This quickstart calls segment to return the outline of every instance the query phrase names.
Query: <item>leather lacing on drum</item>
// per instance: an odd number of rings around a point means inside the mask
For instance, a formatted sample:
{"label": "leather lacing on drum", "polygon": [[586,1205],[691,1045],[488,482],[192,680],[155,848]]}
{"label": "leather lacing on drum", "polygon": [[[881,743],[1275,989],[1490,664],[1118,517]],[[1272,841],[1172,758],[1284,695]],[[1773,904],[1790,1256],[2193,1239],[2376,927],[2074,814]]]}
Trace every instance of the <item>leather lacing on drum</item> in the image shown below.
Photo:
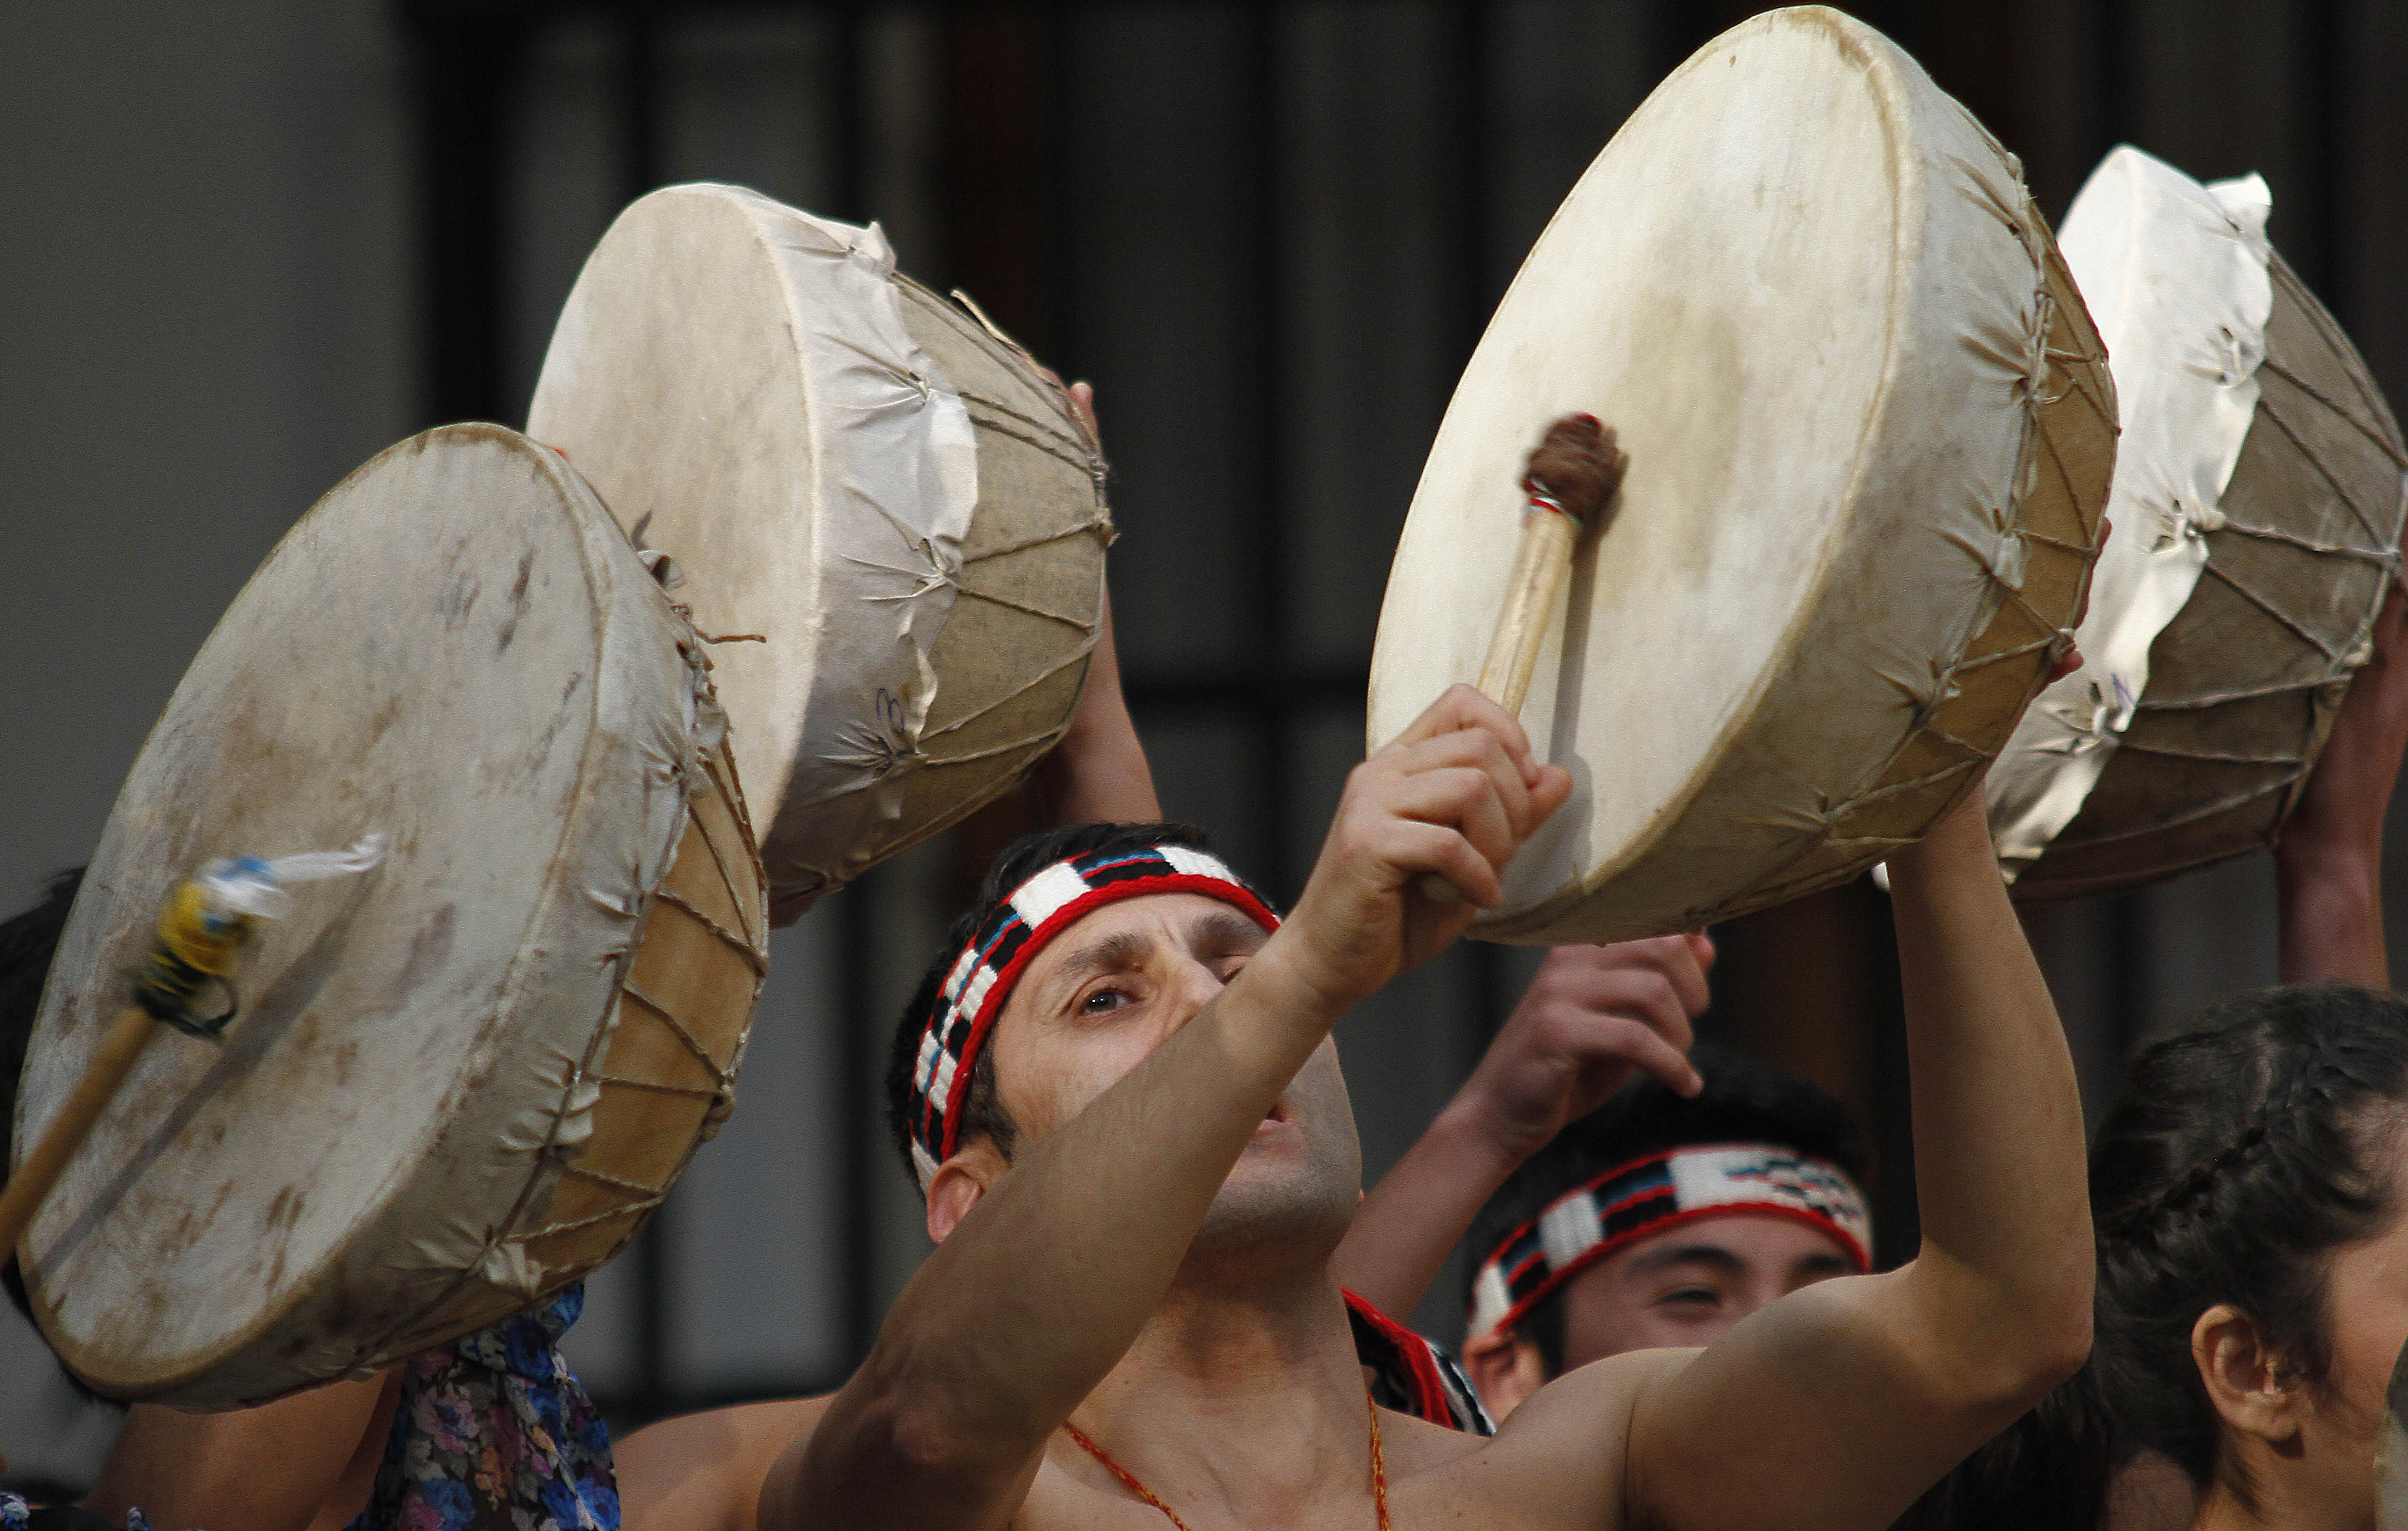
{"label": "leather lacing on drum", "polygon": [[[1860,792],[1823,800],[1817,811],[1790,821],[1809,837],[1797,852],[1739,904],[1692,909],[1680,917],[1684,927],[1706,924],[1784,902],[1857,875],[1870,863],[1918,837],[1928,817],[1913,815],[1912,833],[1848,836],[1842,826],[1867,809],[1909,799],[1930,798],[1934,813],[1945,803],[1934,791],[1974,771],[2004,746],[2004,734],[1987,749],[1952,730],[1943,715],[1961,692],[1963,677],[2001,664],[2062,654],[2071,645],[2071,611],[2055,618],[2035,608],[2022,590],[2022,551],[2034,543],[2089,559],[2095,553],[2106,487],[2099,484],[2098,506],[2075,508],[2076,521],[2090,534],[2086,542],[2072,542],[2021,523],[2046,451],[2062,472],[2067,468],[2042,414],[2077,393],[2112,435],[2118,419],[2102,364],[2082,350],[2049,343],[2062,320],[2052,286],[2055,250],[2023,185],[2018,162],[1999,148],[2016,196],[2005,198],[1998,177],[1955,155],[1949,158],[2030,255],[2037,276],[2019,355],[1999,355],[2018,365],[2025,418],[2009,507],[1992,509],[1997,540],[1988,548],[1949,533],[1987,575],[1998,603],[1969,637],[1966,651],[1978,650],[2004,609],[2014,609],[2046,636],[1934,666],[1927,687],[1892,680],[1914,702],[1913,725]],[[1910,753],[1926,740],[1938,740],[1962,758],[1938,768],[1891,780]],[[2046,667],[2034,664],[2027,697],[2040,690]]]}
{"label": "leather lacing on drum", "polygon": [[[1017,703],[1092,655],[1100,622],[1039,607],[995,591],[969,589],[963,577],[977,565],[1090,536],[1109,549],[1117,535],[1103,497],[1111,470],[1096,443],[1060,426],[1076,416],[1068,396],[1048,383],[1041,365],[983,313],[966,293],[954,292],[951,306],[915,284],[897,279],[901,293],[954,326],[973,322],[1025,367],[1026,387],[1054,396],[1060,411],[1053,420],[955,384],[953,391],[978,425],[1074,469],[1090,479],[1096,499],[1094,513],[1070,524],[986,550],[949,566],[932,545],[915,544],[928,566],[909,568],[852,557],[855,564],[914,579],[916,586],[907,594],[870,597],[884,602],[906,601],[947,586],[957,595],[1068,627],[1084,638],[1060,664],[939,726],[922,728],[909,742],[899,742],[874,723],[851,725],[838,736],[848,751],[825,757],[880,782],[906,768],[943,768],[1039,753],[1058,739],[1068,722],[976,750],[937,752],[929,747]],[[850,880],[842,868],[780,866],[781,907],[797,899],[815,899]],[[919,824],[920,837],[939,832],[981,807],[990,794],[981,794]],[[903,847],[890,843],[880,848],[882,855]]]}
{"label": "leather lacing on drum", "polygon": [[[621,1087],[711,1101],[709,1119],[714,1125],[733,1111],[735,1067],[723,1067],[670,1009],[639,988],[629,976],[622,976],[620,993],[639,1004],[666,1028],[710,1076],[714,1083],[707,1088],[615,1075],[592,1066],[580,1075],[597,1085]],[[558,1162],[562,1175],[630,1194],[637,1199],[583,1218],[544,1224],[520,1237],[523,1242],[568,1232],[636,1212],[648,1212],[661,1204],[676,1179],[674,1172],[665,1185],[648,1185],[602,1173],[564,1157]],[[679,908],[716,938],[738,952],[758,980],[767,976],[761,933],[731,931],[675,890],[665,885],[654,890],[651,900]],[[731,888],[743,886],[707,822],[696,820],[695,824],[724,883]],[[740,898],[737,903],[739,918],[747,914]]]}
{"label": "leather lacing on drum", "polygon": [[[2402,568],[2396,531],[2389,536],[2286,413],[2274,394],[2266,392],[2258,400],[2254,419],[2269,422],[2326,483],[2372,545],[2329,541],[2236,519],[2221,508],[2202,530],[2288,545],[2309,553],[2363,561],[2384,571],[2361,617],[2355,643],[2336,644],[2312,630],[2211,556],[2201,571],[2324,657],[2321,674],[2173,697],[2143,694],[2134,714],[2191,712],[2269,696],[2306,693],[2344,683],[2370,657],[2370,630],[2391,582]],[[2086,833],[2066,844],[2089,847],[2132,840],[2216,818],[2258,800],[2297,790],[2311,758],[2303,751],[2269,754],[2173,748],[2133,738],[2128,733],[2117,741],[2117,751],[2227,765],[2288,768],[2286,775],[2228,794],[2186,810],[2114,831]],[[2402,471],[2401,493],[2390,520],[2396,529],[2408,515],[2408,454],[2367,417],[2363,398],[2355,405],[2333,397],[2270,353],[2261,360],[2257,371],[2280,379],[2343,421]],[[2338,358],[2355,354],[2322,307],[2302,291],[2292,294],[2298,310]],[[2277,258],[2272,272],[2277,287],[2298,287],[2296,279]]]}

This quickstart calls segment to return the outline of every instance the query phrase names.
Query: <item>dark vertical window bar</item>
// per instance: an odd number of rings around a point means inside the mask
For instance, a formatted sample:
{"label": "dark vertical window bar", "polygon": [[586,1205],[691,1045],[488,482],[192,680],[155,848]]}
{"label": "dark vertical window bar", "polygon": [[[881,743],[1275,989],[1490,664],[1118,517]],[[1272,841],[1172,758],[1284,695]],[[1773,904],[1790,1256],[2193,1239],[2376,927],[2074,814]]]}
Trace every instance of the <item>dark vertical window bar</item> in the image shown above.
{"label": "dark vertical window bar", "polygon": [[511,7],[481,8],[420,0],[401,12],[410,40],[420,230],[420,411],[423,423],[511,418],[504,393],[503,362],[508,266],[501,200],[510,164],[508,95],[518,60],[522,28]]}
{"label": "dark vertical window bar", "polygon": [[1297,830],[1291,821],[1293,741],[1286,491],[1291,446],[1284,305],[1287,277],[1280,225],[1285,203],[1280,32],[1284,16],[1277,5],[1248,6],[1240,97],[1248,103],[1241,150],[1250,201],[1245,212],[1253,260],[1247,272],[1244,302],[1252,326],[1233,385],[1254,401],[1252,494],[1238,512],[1246,524],[1246,560],[1239,571],[1248,628],[1253,637],[1253,674],[1239,689],[1252,731],[1254,808],[1264,830],[1262,875],[1277,898],[1292,901],[1302,883],[1288,842]]}
{"label": "dark vertical window bar", "polygon": [[651,5],[638,4],[625,7],[620,29],[615,126],[619,173],[624,201],[632,201],[662,183],[662,44],[660,20]]}
{"label": "dark vertical window bar", "polygon": [[2301,151],[2296,159],[2301,182],[2293,203],[2300,211],[2293,226],[2305,236],[2292,239],[2301,278],[2345,327],[2354,318],[2347,251],[2348,138],[2344,107],[2347,78],[2343,54],[2344,22],[2339,0],[2293,0],[2292,27],[2295,36],[2291,105]]}

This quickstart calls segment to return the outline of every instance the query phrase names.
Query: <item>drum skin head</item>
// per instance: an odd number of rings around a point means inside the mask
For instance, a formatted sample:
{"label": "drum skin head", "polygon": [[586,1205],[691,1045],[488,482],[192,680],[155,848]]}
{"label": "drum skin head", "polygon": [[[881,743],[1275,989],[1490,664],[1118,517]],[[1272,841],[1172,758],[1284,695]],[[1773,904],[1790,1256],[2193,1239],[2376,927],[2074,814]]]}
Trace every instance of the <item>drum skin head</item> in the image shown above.
{"label": "drum skin head", "polygon": [[897,274],[882,232],[820,219],[741,187],[702,183],[659,189],[625,208],[591,255],[561,314],[530,410],[530,434],[566,452],[633,536],[675,560],[674,598],[688,607],[711,652],[781,923],[875,863],[935,833],[1010,787],[1059,737],[1075,704],[1099,620],[1110,522],[1101,494],[1103,462],[1058,392],[1014,346]]}
{"label": "drum skin head", "polygon": [[1506,902],[1474,934],[1523,943],[1615,939],[1702,925],[1844,880],[1915,837],[1958,794],[2032,695],[2080,597],[2113,451],[2113,395],[2096,340],[2008,156],[1886,39],[1832,10],[1803,7],[1757,17],[1707,46],[1661,84],[1600,153],[1531,251],[1470,362],[1432,449],[1393,566],[1372,665],[1369,745],[1391,739],[1448,685],[1478,676],[1513,556],[1522,461],[1554,416],[1584,410],[1615,428],[1631,462],[1611,528],[1577,551],[1569,597],[1521,716],[1541,754],[1572,772],[1574,796],[1506,868]]}
{"label": "drum skin head", "polygon": [[494,1241],[551,1195],[547,1152],[571,1150],[591,1127],[593,1094],[578,1078],[615,1010],[620,959],[682,829],[697,681],[691,636],[593,494],[556,454],[498,426],[461,424],[414,436],[355,471],[298,522],[253,576],[195,658],[137,758],[94,854],[49,979],[18,1095],[14,1152],[22,1159],[122,1008],[165,896],[212,857],[338,849],[381,833],[387,859],[364,876],[297,886],[290,916],[263,923],[236,978],[241,1009],[219,1044],[161,1029],[38,1214],[19,1252],[44,1332],[73,1369],[103,1392],[208,1409],[252,1401],[391,1359],[380,1345],[476,1286],[492,1320],[576,1272],[502,1271]]}

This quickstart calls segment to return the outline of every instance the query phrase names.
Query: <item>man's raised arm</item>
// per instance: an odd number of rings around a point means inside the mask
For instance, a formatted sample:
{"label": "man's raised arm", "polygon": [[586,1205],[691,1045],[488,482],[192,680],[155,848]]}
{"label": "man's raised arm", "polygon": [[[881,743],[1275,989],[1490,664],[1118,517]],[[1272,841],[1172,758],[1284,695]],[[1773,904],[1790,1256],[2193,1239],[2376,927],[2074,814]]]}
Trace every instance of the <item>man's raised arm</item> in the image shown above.
{"label": "man's raised arm", "polygon": [[840,1527],[1000,1528],[1011,1519],[1035,1478],[1049,1437],[1117,1363],[1167,1293],[1221,1184],[1265,1115],[1346,1008],[1461,934],[1471,909],[1426,902],[1409,888],[1433,871],[1483,905],[1499,897],[1498,868],[1570,789],[1562,770],[1534,766],[1521,728],[1491,703],[1460,686],[1352,776],[1321,858],[1294,915],[1209,1004],[1061,1129],[1024,1151],[953,1229],[896,1301],[869,1356],[810,1434],[787,1450],[762,1490],[760,1524],[767,1531]]}
{"label": "man's raised arm", "polygon": [[[1890,860],[1909,1047],[1921,1250],[1911,1265],[1884,1275],[1825,1281],[1770,1306],[1686,1363],[1658,1361],[1633,1402],[1625,1495],[1630,1523],[1704,1531],[1878,1531],[1920,1493],[2078,1366],[2088,1350],[2093,1263],[2081,1112],[2071,1065],[2053,1005],[2012,909],[1993,856],[1977,784],[1923,841]],[[1582,1422],[1558,1405],[1526,1424],[1570,1435]],[[1515,1414],[1513,1428],[1549,1395],[1584,1379],[1577,1372]]]}

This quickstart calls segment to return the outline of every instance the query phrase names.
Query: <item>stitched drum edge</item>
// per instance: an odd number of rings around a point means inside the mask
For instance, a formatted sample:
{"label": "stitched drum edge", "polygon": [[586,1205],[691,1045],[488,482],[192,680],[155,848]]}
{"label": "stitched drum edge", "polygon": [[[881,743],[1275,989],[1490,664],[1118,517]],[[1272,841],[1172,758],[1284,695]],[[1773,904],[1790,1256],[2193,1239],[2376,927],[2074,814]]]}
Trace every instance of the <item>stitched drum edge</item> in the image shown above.
{"label": "stitched drum edge", "polygon": [[1952,683],[1942,702],[1929,709],[1870,790],[1834,810],[1824,837],[1765,890],[1706,912],[1698,923],[1732,919],[1852,880],[1896,850],[1912,843],[1957,801],[1984,765],[1998,754],[2067,645],[2095,556],[2112,479],[2115,415],[2104,349],[2057,249],[2034,217],[2050,319],[2045,330],[2046,386],[2028,402],[2031,423],[2017,478],[2029,486],[2017,503],[2014,530],[2027,550],[2027,591],[2043,565],[2077,564],[2061,608],[2041,610],[2009,591],[1985,628],[1951,665]]}
{"label": "stitched drum edge", "polygon": [[[980,564],[1039,545],[1025,543],[966,556],[955,606],[929,647],[931,664],[938,663],[965,601],[1004,607],[1085,629],[1089,640],[1060,663],[1024,680],[974,712],[923,736],[930,743],[1073,672],[1070,701],[1055,723],[980,751],[919,756],[910,794],[923,811],[940,780],[952,794],[940,810],[901,814],[892,822],[894,834],[868,837],[848,849],[855,866],[781,866],[780,880],[790,891],[771,894],[770,920],[775,926],[790,923],[860,872],[933,837],[1010,791],[1066,732],[1079,694],[1082,693],[1102,611],[1103,561],[1099,555],[1092,612],[1082,623],[1074,613],[1037,611],[972,588],[968,575]],[[1074,427],[1056,434],[1045,422],[1004,401],[988,399],[956,378],[981,436],[1002,436],[1087,477],[1092,503],[1042,540],[1049,543],[1091,535],[1105,549],[1116,536],[1106,494],[1109,465]],[[915,314],[948,327],[1036,395],[1053,404],[1062,426],[1071,426],[1067,398],[1045,380],[1026,349],[963,307],[898,271],[889,279],[905,303],[907,330]]]}
{"label": "stitched drum edge", "polygon": [[[2279,689],[2301,694],[2308,722],[2289,770],[2259,780],[2252,789],[2226,794],[2173,817],[2110,833],[2084,833],[2086,814],[2079,814],[2013,885],[2017,902],[2039,903],[2128,892],[2273,847],[2300,797],[2354,674],[2371,655],[2370,641],[2388,577],[2373,581],[2372,597],[2325,668]],[[2276,251],[2269,265],[2279,313],[2286,298],[2304,335],[2326,347],[2358,395],[2352,401],[2327,398],[2271,351],[2260,365],[2368,436],[2367,446],[2397,465],[2408,464],[2398,425],[2361,356],[2321,302]],[[2106,843],[2145,841],[2172,836],[2173,842],[2124,866],[2100,868],[2095,854]],[[2258,449],[2315,460],[2315,454],[2282,426],[2279,409],[2261,398],[2258,416],[2282,431],[2285,442]],[[2408,489],[2387,508],[2388,526],[2365,526],[2391,550],[2395,573]],[[2229,835],[2197,838],[2196,824],[2220,816]],[[2146,751],[2118,748],[2102,771],[2101,785],[2128,754]],[[2206,534],[2211,552],[2220,541],[2246,535],[2228,527]],[[2181,642],[2179,612],[2156,642]],[[2208,703],[2218,707],[2257,698],[2258,692]],[[2262,799],[2280,794],[2269,818]],[[2244,458],[2258,436],[2253,420]]]}
{"label": "stitched drum edge", "polygon": [[1982,631],[1948,666],[1951,682],[1942,700],[1925,714],[1866,789],[1832,807],[1788,861],[1728,899],[1646,923],[1593,928],[1575,923],[1592,894],[1575,891],[1474,930],[1480,937],[1537,945],[1564,939],[1613,940],[1664,934],[1741,917],[1850,880],[1920,836],[1959,798],[1980,766],[2000,750],[2066,642],[2088,577],[2112,478],[2115,420],[2113,383],[2100,340],[2055,246],[2026,195],[2015,231],[2032,250],[2042,277],[2034,296],[2047,306],[2044,387],[2026,399],[2027,423],[2016,479],[2029,486],[2015,503],[2014,531],[2026,548],[2028,589],[2044,564],[2078,563],[2059,609],[2036,610],[2011,590]]}

